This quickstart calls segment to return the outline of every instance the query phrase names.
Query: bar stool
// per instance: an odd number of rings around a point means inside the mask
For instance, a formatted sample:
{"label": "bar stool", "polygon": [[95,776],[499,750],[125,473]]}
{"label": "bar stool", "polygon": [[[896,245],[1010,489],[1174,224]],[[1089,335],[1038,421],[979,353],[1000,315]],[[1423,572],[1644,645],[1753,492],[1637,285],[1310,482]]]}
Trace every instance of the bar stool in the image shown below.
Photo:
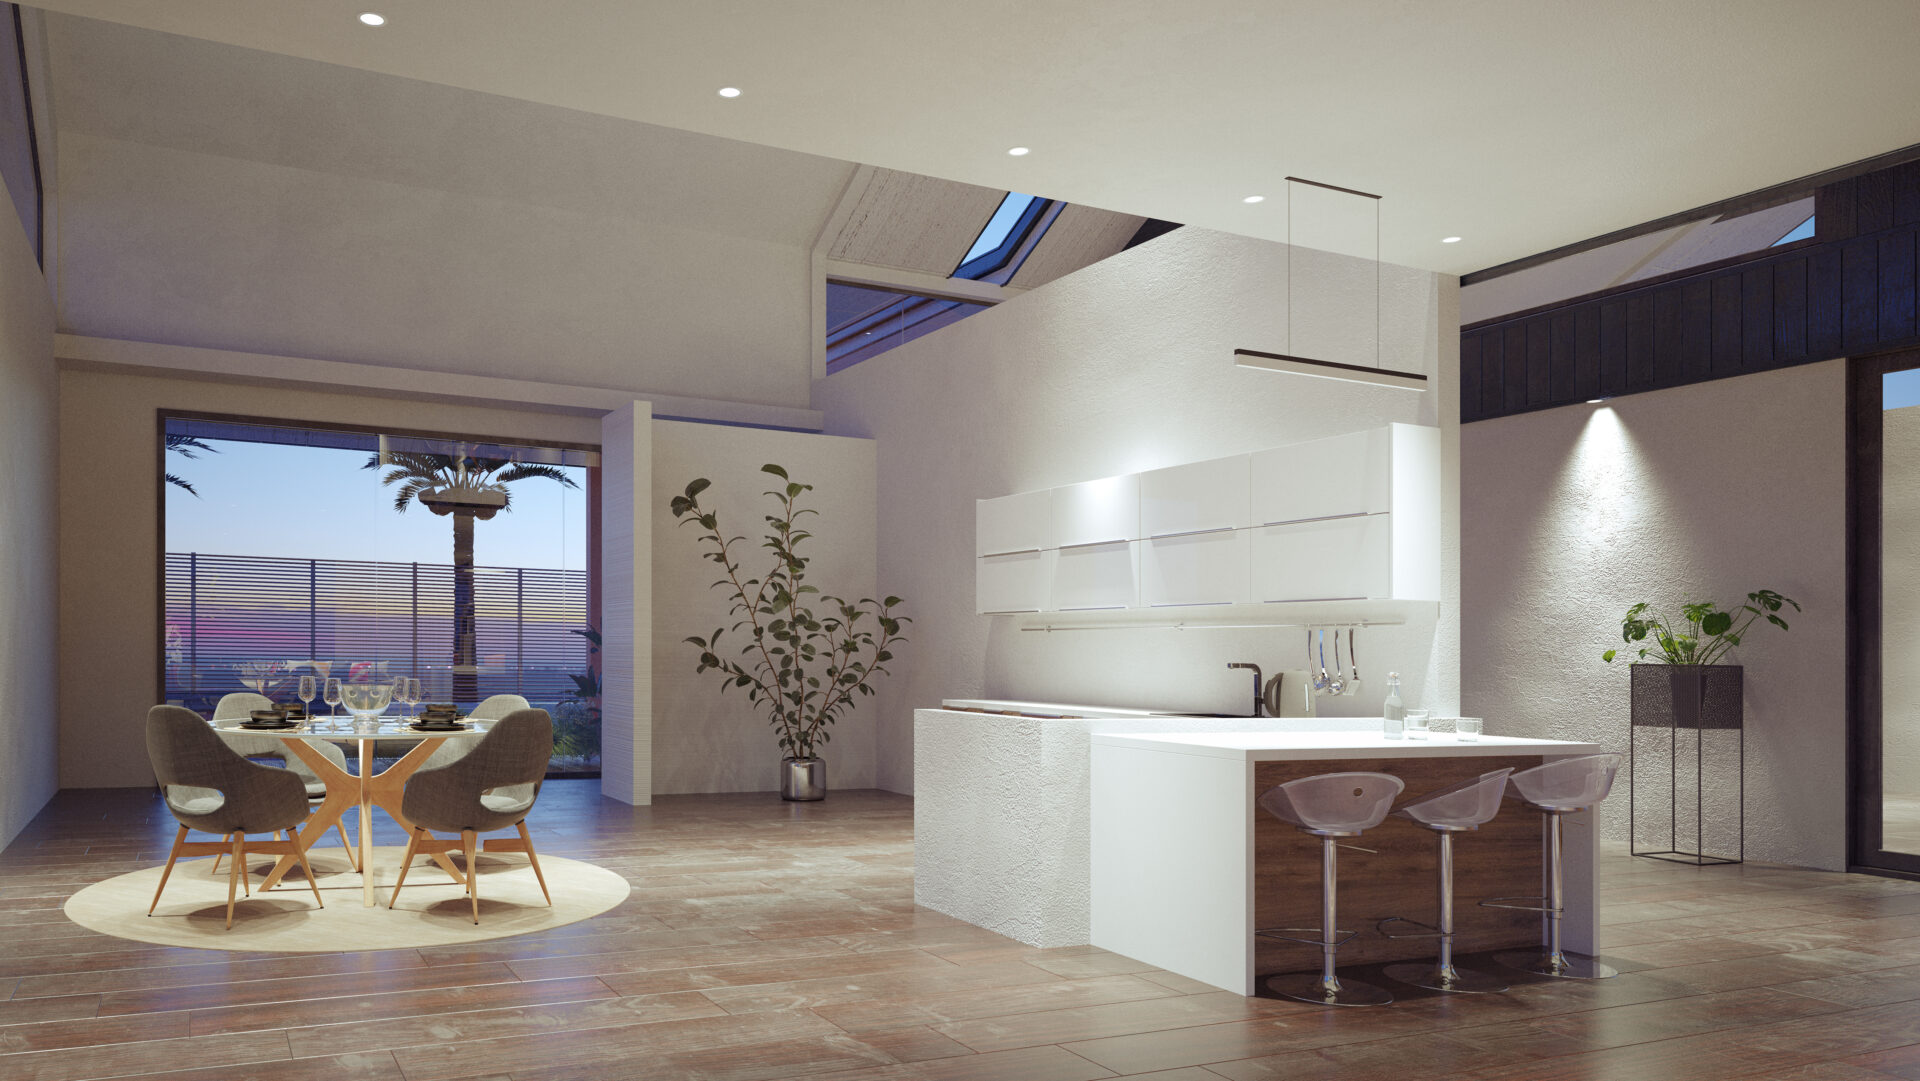
{"label": "bar stool", "polygon": [[[1384,973],[1396,981],[1436,991],[1464,993],[1498,993],[1509,989],[1506,983],[1495,977],[1474,971],[1460,972],[1453,964],[1454,917],[1453,894],[1453,838],[1456,833],[1476,830],[1497,815],[1512,768],[1488,772],[1423,796],[1392,813],[1435,833],[1437,841],[1437,925],[1430,925],[1400,917],[1391,917],[1378,923],[1380,933],[1389,938],[1438,937],[1440,950],[1434,964],[1405,963],[1386,966]],[[1424,928],[1422,932],[1394,934],[1387,926],[1396,922]]]}
{"label": "bar stool", "polygon": [[[1404,786],[1400,779],[1383,773],[1348,772],[1308,776],[1270,788],[1259,797],[1259,805],[1277,818],[1322,841],[1321,897],[1321,925],[1317,928],[1272,928],[1256,930],[1257,936],[1321,946],[1323,968],[1317,977],[1273,977],[1266,982],[1270,990],[1289,999],[1329,1006],[1383,1005],[1393,1002],[1393,996],[1383,988],[1355,981],[1342,982],[1336,975],[1336,949],[1358,933],[1336,930],[1336,848],[1339,838],[1355,837],[1381,823]],[[1312,932],[1315,938],[1299,937],[1300,932]]]}
{"label": "bar stool", "polygon": [[1495,960],[1507,967],[1552,977],[1586,979],[1601,979],[1616,976],[1618,971],[1594,958],[1566,954],[1561,947],[1560,922],[1564,913],[1562,866],[1562,817],[1595,806],[1607,797],[1623,755],[1616,753],[1605,753],[1558,760],[1511,774],[1509,784],[1530,807],[1544,815],[1547,850],[1546,884],[1547,894],[1544,898],[1496,898],[1481,902],[1482,906],[1540,912],[1545,916],[1542,952],[1513,951],[1496,955]]}

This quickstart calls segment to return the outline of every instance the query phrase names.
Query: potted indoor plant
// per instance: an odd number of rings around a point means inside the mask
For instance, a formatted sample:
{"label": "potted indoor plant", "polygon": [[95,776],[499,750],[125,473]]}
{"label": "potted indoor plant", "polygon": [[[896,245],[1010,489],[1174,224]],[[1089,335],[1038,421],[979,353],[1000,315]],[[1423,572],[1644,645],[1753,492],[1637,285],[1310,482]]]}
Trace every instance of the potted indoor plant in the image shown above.
{"label": "potted indoor plant", "polygon": [[722,690],[738,686],[766,713],[784,754],[780,790],[784,800],[819,800],[826,794],[825,766],[817,751],[831,738],[830,725],[854,705],[856,695],[873,695],[873,681],[882,674],[908,618],[893,614],[901,599],[845,601],[804,583],[808,560],[798,549],[812,535],[795,521],[818,512],[797,502],[813,486],[793,481],[782,466],[768,463],[761,470],[785,483],[764,493],[778,501],[778,513],[765,516],[769,528],[760,546],[770,554],[767,568],[756,576],[745,568],[732,546],[745,538],[725,536],[715,511],[699,506],[698,495],[712,485],[707,478],[694,479],[669,505],[680,526],[695,525],[707,550],[702,555],[717,564],[724,575],[713,586],[726,592],[737,620],[732,630],[745,632],[737,658],[720,654],[721,630],[684,639],[701,651],[697,672],[718,671]]}
{"label": "potted indoor plant", "polygon": [[[1683,603],[1683,621],[1676,622],[1644,602],[1633,605],[1623,617],[1621,635],[1639,662],[1632,664],[1631,724],[1677,728],[1741,727],[1743,714],[1741,666],[1721,662],[1741,643],[1751,627],[1761,619],[1786,631],[1788,624],[1779,613],[1788,606],[1799,612],[1799,604],[1775,591],[1765,589],[1747,594],[1747,603],[1724,611],[1713,601]],[[1623,650],[1617,648],[1604,651],[1602,660],[1611,664]]]}

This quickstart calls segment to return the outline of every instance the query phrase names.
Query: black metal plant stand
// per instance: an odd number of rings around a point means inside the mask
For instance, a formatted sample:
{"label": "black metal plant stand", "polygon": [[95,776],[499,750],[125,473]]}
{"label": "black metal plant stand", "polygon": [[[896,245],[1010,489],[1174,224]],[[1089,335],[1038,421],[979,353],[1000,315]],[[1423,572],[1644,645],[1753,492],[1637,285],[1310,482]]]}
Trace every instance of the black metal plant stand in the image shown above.
{"label": "black metal plant stand", "polygon": [[[1638,664],[1631,666],[1630,782],[1629,786],[1631,854],[1697,866],[1741,864],[1744,860],[1744,737],[1743,668],[1738,665],[1686,665]],[[1706,854],[1707,821],[1705,748],[1707,731],[1735,731],[1737,742],[1736,780],[1739,797],[1733,824],[1737,856]],[[1667,733],[1668,788],[1667,849],[1639,850],[1638,809],[1643,800],[1638,764],[1641,729],[1651,730],[1656,748],[1660,729]],[[1679,790],[1681,753],[1678,738],[1682,730],[1693,731],[1694,852],[1681,849],[1678,827],[1681,817]]]}

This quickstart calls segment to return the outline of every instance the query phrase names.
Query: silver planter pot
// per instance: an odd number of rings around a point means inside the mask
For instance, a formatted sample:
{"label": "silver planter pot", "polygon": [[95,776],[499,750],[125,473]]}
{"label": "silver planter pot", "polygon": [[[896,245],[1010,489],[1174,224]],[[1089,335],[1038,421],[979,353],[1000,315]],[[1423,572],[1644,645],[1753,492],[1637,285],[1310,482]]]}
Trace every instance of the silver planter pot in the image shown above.
{"label": "silver planter pot", "polygon": [[818,801],[824,799],[827,791],[825,760],[817,757],[807,758],[786,757],[782,760],[780,793],[783,800],[792,801]]}

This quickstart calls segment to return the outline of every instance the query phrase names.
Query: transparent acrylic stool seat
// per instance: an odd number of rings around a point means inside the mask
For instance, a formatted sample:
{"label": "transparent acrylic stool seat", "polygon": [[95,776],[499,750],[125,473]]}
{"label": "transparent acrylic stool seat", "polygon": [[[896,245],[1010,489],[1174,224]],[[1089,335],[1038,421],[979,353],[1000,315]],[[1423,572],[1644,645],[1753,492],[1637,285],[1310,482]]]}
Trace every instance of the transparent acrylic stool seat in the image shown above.
{"label": "transparent acrylic stool seat", "polygon": [[1514,773],[1508,778],[1510,789],[1544,817],[1547,853],[1546,896],[1530,898],[1496,898],[1480,902],[1482,906],[1542,912],[1544,919],[1544,939],[1540,951],[1513,951],[1496,955],[1495,959],[1506,967],[1552,977],[1582,979],[1601,979],[1616,976],[1618,971],[1593,957],[1567,953],[1561,946],[1561,920],[1564,914],[1562,863],[1562,818],[1597,805],[1607,797],[1623,756],[1615,752],[1563,759]]}
{"label": "transparent acrylic stool seat", "polygon": [[1357,981],[1342,981],[1336,974],[1337,949],[1358,932],[1337,930],[1337,839],[1355,837],[1382,822],[1404,785],[1398,778],[1383,773],[1351,772],[1314,775],[1271,787],[1258,798],[1259,805],[1280,820],[1322,841],[1321,892],[1321,925],[1317,928],[1268,928],[1255,931],[1258,936],[1319,946],[1323,957],[1319,976],[1274,976],[1266,982],[1272,992],[1298,1001],[1331,1006],[1385,1005],[1394,1001],[1390,991]]}
{"label": "transparent acrylic stool seat", "polygon": [[[1498,814],[1512,768],[1488,772],[1425,795],[1392,812],[1434,832],[1437,839],[1437,921],[1432,926],[1397,916],[1380,921],[1379,931],[1388,938],[1436,937],[1439,941],[1438,955],[1433,964],[1405,963],[1387,966],[1383,972],[1394,980],[1414,986],[1449,993],[1496,993],[1509,989],[1505,981],[1483,973],[1458,970],[1453,963],[1454,923],[1454,880],[1453,835],[1478,829]],[[1395,923],[1423,929],[1410,933],[1389,929]]]}

